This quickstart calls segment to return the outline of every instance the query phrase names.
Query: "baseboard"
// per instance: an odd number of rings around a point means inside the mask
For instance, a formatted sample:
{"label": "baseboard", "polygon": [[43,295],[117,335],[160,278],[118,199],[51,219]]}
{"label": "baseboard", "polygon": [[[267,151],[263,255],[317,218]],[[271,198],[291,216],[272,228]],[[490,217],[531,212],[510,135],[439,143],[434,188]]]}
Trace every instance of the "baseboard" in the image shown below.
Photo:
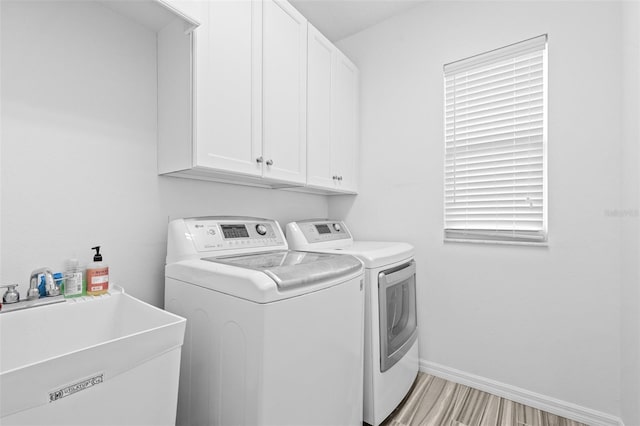
{"label": "baseboard", "polygon": [[527,390],[455,369],[446,366],[420,359],[420,370],[431,375],[474,388],[520,403],[570,419],[594,426],[624,426],[621,419],[612,415],[594,410]]}

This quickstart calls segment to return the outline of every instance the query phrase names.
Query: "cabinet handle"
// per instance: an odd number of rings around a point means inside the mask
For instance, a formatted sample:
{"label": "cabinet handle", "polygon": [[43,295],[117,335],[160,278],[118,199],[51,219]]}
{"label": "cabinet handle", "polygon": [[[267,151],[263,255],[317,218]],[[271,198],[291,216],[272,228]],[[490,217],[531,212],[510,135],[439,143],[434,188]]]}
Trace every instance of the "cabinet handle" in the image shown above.
{"label": "cabinet handle", "polygon": [[338,176],[338,180],[341,181],[342,181],[343,177],[342,176]]}
{"label": "cabinet handle", "polygon": [[273,164],[273,160],[270,159],[266,161],[266,165],[268,166],[272,166]]}
{"label": "cabinet handle", "polygon": [[263,157],[261,156],[257,158],[256,157],[256,162],[258,163],[262,163],[263,161]]}
{"label": "cabinet handle", "polygon": [[332,178],[333,180],[337,180],[337,176],[335,174]]}

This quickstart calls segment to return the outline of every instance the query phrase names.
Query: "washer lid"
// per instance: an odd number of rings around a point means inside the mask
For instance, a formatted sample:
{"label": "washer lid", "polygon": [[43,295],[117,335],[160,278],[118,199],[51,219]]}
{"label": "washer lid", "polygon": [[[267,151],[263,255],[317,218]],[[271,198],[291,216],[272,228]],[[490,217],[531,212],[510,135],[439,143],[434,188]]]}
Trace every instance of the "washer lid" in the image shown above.
{"label": "washer lid", "polygon": [[263,253],[222,257],[209,257],[202,260],[255,270],[261,271],[273,279],[279,288],[289,288],[331,280],[338,280],[357,272],[362,268],[362,263],[356,258],[351,255],[310,252],[288,251],[275,251]]}

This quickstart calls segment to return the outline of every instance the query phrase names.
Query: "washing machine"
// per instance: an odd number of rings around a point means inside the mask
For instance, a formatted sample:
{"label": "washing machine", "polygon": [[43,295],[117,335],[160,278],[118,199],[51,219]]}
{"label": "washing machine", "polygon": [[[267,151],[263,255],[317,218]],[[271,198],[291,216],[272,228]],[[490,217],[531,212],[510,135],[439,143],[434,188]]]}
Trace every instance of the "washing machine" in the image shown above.
{"label": "washing machine", "polygon": [[348,254],[358,257],[365,264],[365,322],[364,375],[364,422],[377,426],[388,417],[408,393],[417,375],[419,368],[418,335],[416,309],[416,271],[413,248],[409,243],[394,242],[355,241],[343,221],[313,219],[289,223],[286,227],[286,237],[291,249],[304,251]]}
{"label": "washing machine", "polygon": [[244,217],[206,217],[173,220],[169,223],[165,288],[165,309],[188,319],[181,362],[177,425],[361,425],[363,397],[363,264],[356,256],[290,251],[281,228],[275,220]]}

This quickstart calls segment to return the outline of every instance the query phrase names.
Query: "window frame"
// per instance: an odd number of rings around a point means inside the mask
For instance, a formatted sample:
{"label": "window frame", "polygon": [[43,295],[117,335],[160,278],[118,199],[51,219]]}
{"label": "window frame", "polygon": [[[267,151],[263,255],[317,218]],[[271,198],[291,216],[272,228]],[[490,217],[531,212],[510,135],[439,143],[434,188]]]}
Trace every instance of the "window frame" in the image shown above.
{"label": "window frame", "polygon": [[[521,245],[548,246],[549,241],[548,224],[548,34],[538,36],[446,64],[443,67],[443,137],[444,141],[443,176],[443,234],[445,242],[452,242]],[[484,67],[491,64],[496,64],[507,59],[515,59],[537,51],[541,51],[542,61],[542,129],[541,133],[542,169],[541,178],[542,182],[541,211],[542,224],[540,229],[535,231],[524,231],[515,226],[510,229],[494,230],[485,230],[469,228],[457,230],[447,226],[448,213],[447,200],[448,193],[447,186],[447,159],[449,151],[447,144],[447,77],[453,74]]]}

